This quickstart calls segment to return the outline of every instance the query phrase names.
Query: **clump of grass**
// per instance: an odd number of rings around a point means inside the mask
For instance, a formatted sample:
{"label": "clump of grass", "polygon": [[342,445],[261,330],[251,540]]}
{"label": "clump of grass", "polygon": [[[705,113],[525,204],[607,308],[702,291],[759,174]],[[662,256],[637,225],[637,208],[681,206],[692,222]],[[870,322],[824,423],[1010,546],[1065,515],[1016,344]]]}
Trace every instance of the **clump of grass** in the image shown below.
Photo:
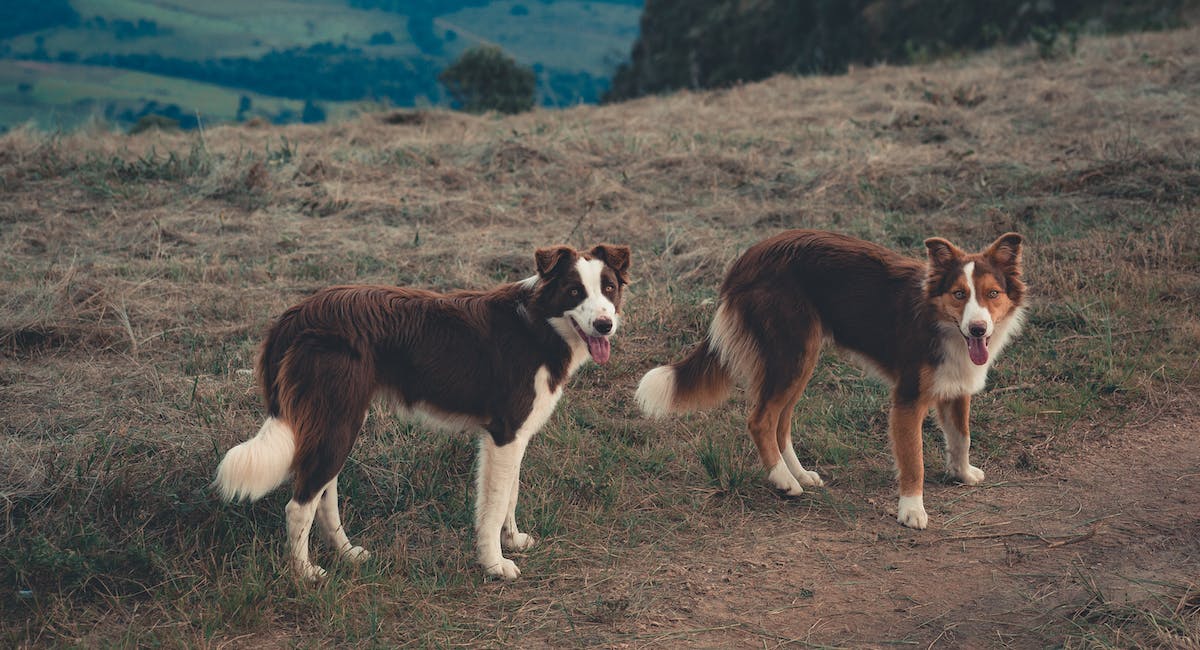
{"label": "clump of grass", "polygon": [[1161,647],[1190,647],[1200,643],[1200,589],[1194,583],[1182,584],[1155,580],[1125,579],[1126,587],[1145,592],[1145,596],[1136,600],[1117,594],[1115,586],[1102,586],[1095,575],[1077,572],[1075,578],[1083,590],[1084,602],[1068,615],[1073,627],[1064,640],[1064,647],[1072,648]]}

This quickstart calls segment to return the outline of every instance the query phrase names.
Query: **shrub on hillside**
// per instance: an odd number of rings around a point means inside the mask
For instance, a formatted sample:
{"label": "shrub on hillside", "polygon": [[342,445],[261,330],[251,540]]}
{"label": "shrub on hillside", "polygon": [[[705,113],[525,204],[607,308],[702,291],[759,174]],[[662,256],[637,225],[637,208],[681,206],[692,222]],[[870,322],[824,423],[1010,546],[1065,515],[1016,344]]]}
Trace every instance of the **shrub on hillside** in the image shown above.
{"label": "shrub on hillside", "polygon": [[447,89],[457,106],[469,112],[482,112],[493,110],[503,113],[517,113],[529,110],[533,107],[535,99],[536,78],[533,70],[520,65],[496,47],[477,47],[466,51],[458,60],[439,75],[439,79]]}

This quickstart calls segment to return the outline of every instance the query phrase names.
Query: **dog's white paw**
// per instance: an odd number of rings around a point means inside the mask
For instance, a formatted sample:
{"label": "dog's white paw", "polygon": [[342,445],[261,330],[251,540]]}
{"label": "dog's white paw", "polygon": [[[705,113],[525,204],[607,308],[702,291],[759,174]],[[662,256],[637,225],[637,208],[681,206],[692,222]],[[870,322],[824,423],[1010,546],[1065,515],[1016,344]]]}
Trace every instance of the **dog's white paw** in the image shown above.
{"label": "dog's white paw", "polygon": [[784,461],[780,460],[768,473],[768,480],[772,486],[781,491],[788,496],[800,496],[804,491],[796,477],[794,477]]}
{"label": "dog's white paw", "polygon": [[925,529],[928,524],[928,516],[924,508],[922,495],[914,496],[900,496],[897,511],[897,519],[899,523],[907,527],[915,529]]}
{"label": "dog's white paw", "polygon": [[796,474],[796,478],[801,485],[811,487],[821,487],[825,485],[823,481],[817,472],[809,470],[802,470]]}
{"label": "dog's white paw", "polygon": [[536,544],[535,538],[529,534],[519,532],[513,535],[504,534],[503,539],[505,548],[515,551],[523,551],[527,550]]}
{"label": "dog's white paw", "polygon": [[368,560],[371,556],[370,552],[359,546],[354,546],[340,552],[343,559],[356,564],[362,563]]}
{"label": "dog's white paw", "polygon": [[985,475],[984,471],[977,467],[968,464],[964,469],[959,469],[953,472],[954,476],[960,480],[964,485],[972,486],[981,484],[985,480]]}
{"label": "dog's white paw", "polygon": [[304,581],[313,582],[317,582],[323,580],[327,576],[327,572],[321,567],[308,562],[301,563],[297,562],[292,564],[297,576]]}
{"label": "dog's white paw", "polygon": [[508,580],[513,580],[520,576],[521,572],[514,562],[506,558],[502,558],[497,562],[485,566],[485,571],[490,577]]}

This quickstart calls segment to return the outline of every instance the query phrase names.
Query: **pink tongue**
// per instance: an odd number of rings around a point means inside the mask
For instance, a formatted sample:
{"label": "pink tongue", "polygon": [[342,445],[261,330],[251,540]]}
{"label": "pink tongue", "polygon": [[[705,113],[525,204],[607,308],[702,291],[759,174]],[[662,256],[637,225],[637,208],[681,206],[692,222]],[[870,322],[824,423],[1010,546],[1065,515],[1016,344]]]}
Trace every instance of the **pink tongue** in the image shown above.
{"label": "pink tongue", "polygon": [[988,351],[985,338],[981,337],[967,337],[967,343],[968,351],[970,358],[975,365],[984,365],[988,359]]}
{"label": "pink tongue", "polygon": [[595,337],[585,336],[584,338],[590,353],[595,362],[599,364],[603,364],[607,362],[611,353],[611,345],[610,340],[604,337]]}

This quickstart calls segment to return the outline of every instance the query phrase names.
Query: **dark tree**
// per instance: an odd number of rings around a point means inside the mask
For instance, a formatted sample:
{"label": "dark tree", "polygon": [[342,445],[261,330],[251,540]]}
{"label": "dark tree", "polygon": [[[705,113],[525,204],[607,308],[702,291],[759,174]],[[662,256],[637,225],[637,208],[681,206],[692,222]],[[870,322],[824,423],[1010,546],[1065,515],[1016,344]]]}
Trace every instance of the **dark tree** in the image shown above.
{"label": "dark tree", "polygon": [[392,45],[396,42],[393,34],[389,31],[381,31],[383,32],[378,32],[371,35],[368,41],[368,45]]}
{"label": "dark tree", "polygon": [[245,119],[245,115],[252,107],[252,101],[250,97],[244,94],[239,97],[236,118],[239,122]]}
{"label": "dark tree", "polygon": [[447,89],[457,106],[469,112],[482,112],[493,110],[504,113],[517,113],[529,110],[533,107],[535,98],[536,78],[533,70],[520,65],[496,47],[477,47],[468,50],[453,64],[439,74],[439,79]]}
{"label": "dark tree", "polygon": [[306,100],[301,113],[301,122],[308,124],[323,122],[326,118],[326,114],[324,110],[318,106],[311,100]]}

